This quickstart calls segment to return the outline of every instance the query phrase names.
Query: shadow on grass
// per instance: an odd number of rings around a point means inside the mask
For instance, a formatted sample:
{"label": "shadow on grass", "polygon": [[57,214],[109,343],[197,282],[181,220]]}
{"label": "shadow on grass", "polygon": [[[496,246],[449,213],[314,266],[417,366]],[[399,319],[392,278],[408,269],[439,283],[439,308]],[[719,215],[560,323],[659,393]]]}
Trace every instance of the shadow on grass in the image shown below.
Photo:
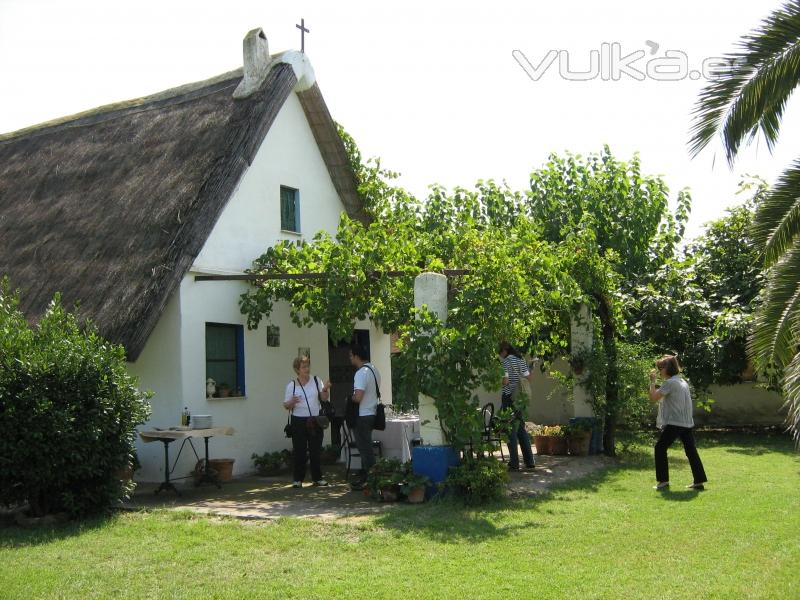
{"label": "shadow on grass", "polygon": [[69,521],[64,523],[26,527],[12,525],[0,528],[0,547],[17,548],[47,544],[87,533],[92,531],[99,530],[113,523],[117,518],[115,513],[85,518],[79,521]]}

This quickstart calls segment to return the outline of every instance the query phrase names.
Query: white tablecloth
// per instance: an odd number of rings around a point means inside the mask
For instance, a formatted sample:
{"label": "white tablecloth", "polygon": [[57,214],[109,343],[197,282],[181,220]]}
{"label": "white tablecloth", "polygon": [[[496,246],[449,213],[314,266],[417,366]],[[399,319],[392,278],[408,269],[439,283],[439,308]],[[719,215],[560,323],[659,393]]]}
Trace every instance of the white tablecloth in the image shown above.
{"label": "white tablecloth", "polygon": [[419,417],[388,417],[386,421],[386,429],[383,431],[373,431],[373,439],[382,441],[382,445],[383,457],[390,458],[396,458],[404,462],[411,460],[411,454],[412,440],[420,438],[420,421]]}

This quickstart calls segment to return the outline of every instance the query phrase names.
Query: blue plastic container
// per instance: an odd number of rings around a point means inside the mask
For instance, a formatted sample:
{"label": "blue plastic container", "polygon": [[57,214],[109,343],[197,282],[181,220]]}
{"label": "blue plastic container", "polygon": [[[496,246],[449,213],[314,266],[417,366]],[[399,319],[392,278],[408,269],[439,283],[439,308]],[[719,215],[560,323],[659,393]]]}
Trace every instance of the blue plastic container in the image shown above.
{"label": "blue plastic container", "polygon": [[416,474],[426,475],[430,480],[433,485],[428,487],[426,494],[426,498],[435,494],[437,489],[435,485],[447,479],[449,467],[459,465],[459,458],[456,452],[450,446],[442,445],[438,446],[417,446],[412,448],[412,462],[413,472]]}
{"label": "blue plastic container", "polygon": [[592,429],[589,451],[590,455],[603,453],[603,437],[602,424],[600,420],[594,417],[574,417],[569,419],[569,424],[571,425],[577,423],[585,422],[590,424]]}

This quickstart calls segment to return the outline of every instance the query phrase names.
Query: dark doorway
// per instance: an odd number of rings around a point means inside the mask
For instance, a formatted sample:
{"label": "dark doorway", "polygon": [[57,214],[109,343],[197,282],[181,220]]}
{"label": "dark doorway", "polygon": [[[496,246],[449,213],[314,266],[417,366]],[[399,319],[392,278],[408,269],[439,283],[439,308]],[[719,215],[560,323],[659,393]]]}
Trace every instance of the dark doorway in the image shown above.
{"label": "dark doorway", "polygon": [[331,428],[331,443],[335,445],[341,445],[341,435],[339,429],[344,418],[346,399],[353,391],[353,380],[356,368],[351,365],[349,357],[351,343],[356,343],[368,350],[370,349],[369,331],[364,329],[355,329],[351,340],[338,342],[334,344],[329,337],[328,355],[329,359],[329,375],[331,383],[331,400],[336,411],[336,418]]}

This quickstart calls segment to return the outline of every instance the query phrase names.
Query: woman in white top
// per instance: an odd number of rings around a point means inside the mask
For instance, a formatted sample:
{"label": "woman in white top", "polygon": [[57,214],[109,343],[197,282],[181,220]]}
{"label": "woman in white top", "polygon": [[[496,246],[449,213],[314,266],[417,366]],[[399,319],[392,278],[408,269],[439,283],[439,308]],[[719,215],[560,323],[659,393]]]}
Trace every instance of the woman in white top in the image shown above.
{"label": "woman in white top", "polygon": [[[669,477],[667,455],[667,449],[679,436],[683,444],[685,453],[689,461],[693,476],[693,483],[686,487],[702,491],[707,480],[703,465],[696,448],[692,430],[694,425],[692,416],[693,406],[687,382],[679,376],[680,366],[676,356],[666,355],[656,361],[656,370],[651,371],[650,376],[649,397],[652,403],[658,403],[657,427],[662,430],[655,448],[655,460],[657,484],[654,489],[661,491],[669,489]],[[655,384],[657,374],[661,377],[662,383],[659,388]]]}
{"label": "woman in white top", "polygon": [[323,479],[320,458],[323,436],[323,431],[314,418],[320,414],[320,400],[327,401],[329,397],[330,381],[321,384],[318,378],[310,376],[310,357],[301,355],[293,360],[293,369],[298,376],[287,384],[283,406],[291,412],[293,458],[293,487],[301,489],[306,470],[306,462],[309,456],[313,486],[328,486],[327,482]]}

